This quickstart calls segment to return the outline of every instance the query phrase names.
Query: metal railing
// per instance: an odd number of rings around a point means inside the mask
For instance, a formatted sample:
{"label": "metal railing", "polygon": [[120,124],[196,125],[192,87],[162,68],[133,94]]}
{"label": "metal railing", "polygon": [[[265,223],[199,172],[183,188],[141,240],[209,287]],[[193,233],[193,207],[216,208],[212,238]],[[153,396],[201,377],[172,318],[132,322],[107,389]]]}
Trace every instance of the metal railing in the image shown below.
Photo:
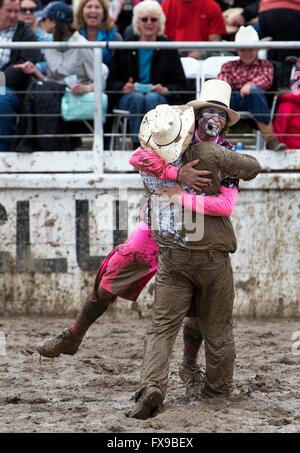
{"label": "metal railing", "polygon": [[[104,171],[103,127],[101,102],[102,96],[102,75],[100,70],[102,63],[102,49],[107,48],[112,50],[121,49],[139,49],[144,48],[189,50],[216,51],[234,51],[238,49],[254,48],[254,43],[241,44],[237,44],[233,42],[161,42],[140,42],[118,41],[116,42],[83,42],[73,43],[65,42],[20,42],[0,43],[0,48],[17,49],[56,49],[65,50],[73,48],[92,48],[94,59],[94,99],[95,105],[93,143],[94,166],[95,164],[94,172],[101,175]],[[300,49],[300,41],[289,41],[277,42],[263,41],[255,43],[255,48],[260,49]],[[7,157],[11,153],[5,153]]]}

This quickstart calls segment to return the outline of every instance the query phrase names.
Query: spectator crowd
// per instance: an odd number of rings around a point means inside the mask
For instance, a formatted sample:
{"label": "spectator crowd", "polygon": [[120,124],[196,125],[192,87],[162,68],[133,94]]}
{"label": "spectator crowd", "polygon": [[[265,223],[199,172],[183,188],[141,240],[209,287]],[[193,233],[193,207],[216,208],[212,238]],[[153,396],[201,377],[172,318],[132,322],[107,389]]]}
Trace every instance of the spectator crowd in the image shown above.
{"label": "spectator crowd", "polygon": [[[234,110],[251,112],[256,126],[264,136],[267,149],[278,151],[287,147],[300,148],[300,139],[297,135],[300,113],[299,70],[291,77],[291,71],[300,55],[300,49],[274,49],[268,52],[266,59],[261,59],[254,43],[264,39],[279,41],[300,41],[300,29],[297,25],[300,18],[300,0],[222,0],[110,0],[79,0],[74,8],[68,1],[26,0],[0,0],[0,70],[4,73],[6,81],[6,92],[0,96],[0,151],[22,151],[75,150],[81,143],[80,132],[84,132],[86,125],[81,121],[65,121],[61,115],[61,103],[66,89],[77,99],[83,98],[88,93],[93,97],[94,83],[93,50],[88,48],[42,49],[43,43],[51,41],[77,43],[89,41],[129,41],[152,42],[183,41],[194,42],[227,40],[242,43],[253,42],[253,49],[241,49],[237,51],[238,59],[224,64],[218,77],[231,85],[233,92],[230,104]],[[150,110],[161,104],[182,104],[188,101],[188,84],[180,58],[186,56],[202,60],[209,55],[199,51],[183,51],[169,48],[157,49],[153,48],[129,49],[111,51],[107,46],[103,51],[103,64],[99,71],[102,76],[103,88],[108,94],[108,114],[115,108],[130,111],[129,126],[133,147],[138,146],[138,133],[142,116]],[[1,43],[41,41],[41,49],[9,49],[1,48]],[[278,97],[277,108],[281,115],[273,121],[269,91],[273,92],[284,88],[284,93]],[[107,117],[104,131],[111,134],[112,120]],[[293,112],[291,122],[288,115]]]}

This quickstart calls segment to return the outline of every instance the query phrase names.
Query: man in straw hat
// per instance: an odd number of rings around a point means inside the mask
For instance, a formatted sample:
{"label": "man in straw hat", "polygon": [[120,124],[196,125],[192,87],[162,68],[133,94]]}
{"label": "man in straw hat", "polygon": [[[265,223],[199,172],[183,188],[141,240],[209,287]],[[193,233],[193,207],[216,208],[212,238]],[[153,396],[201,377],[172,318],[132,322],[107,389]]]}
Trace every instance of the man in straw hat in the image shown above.
{"label": "man in straw hat", "polygon": [[[257,57],[258,53],[258,49],[238,49],[239,60],[227,62],[223,65],[220,73],[218,79],[223,80],[230,84],[232,89],[235,90],[231,98],[231,105],[234,110],[251,112],[256,122],[258,128],[264,136],[266,141],[266,148],[271,150],[278,151],[285,150],[286,146],[280,142],[274,133],[270,109],[267,102],[265,91],[271,87],[273,80],[273,66],[268,60],[262,60]],[[259,38],[257,33],[251,25],[244,27],[243,25],[235,35],[235,43],[241,43],[258,42]]]}
{"label": "man in straw hat", "polygon": [[[146,336],[140,385],[136,393],[136,405],[129,415],[134,418],[145,419],[152,415],[160,406],[166,393],[169,367],[173,346],[183,319],[188,311],[192,298],[195,301],[199,334],[204,337],[206,354],[206,372],[202,393],[204,397],[227,396],[231,395],[235,352],[232,330],[232,313],[234,296],[232,271],[228,254],[236,251],[236,240],[231,222],[228,217],[201,216],[200,211],[197,206],[203,196],[183,193],[179,185],[169,188],[165,187],[166,182],[159,193],[174,195],[171,199],[172,203],[166,207],[163,203],[154,203],[154,214],[156,229],[153,234],[160,247],[155,285],[155,296],[152,324]],[[173,108],[173,112],[167,112],[165,106],[160,106],[146,114],[142,122],[139,136],[143,149],[160,155],[167,162],[177,163],[187,144],[187,139],[184,131],[189,130],[189,105],[195,110],[197,128],[193,137],[194,142],[183,154],[184,162],[200,159],[194,168],[208,168],[212,175],[212,186],[203,190],[205,194],[217,193],[220,188],[222,176],[226,175],[247,180],[254,178],[260,170],[260,166],[254,157],[228,150],[217,144],[220,135],[224,129],[238,121],[239,115],[229,107],[231,88],[225,81],[211,80],[204,83],[199,100],[190,102],[187,106]],[[161,181],[150,180],[142,174],[147,191],[153,192]],[[196,212],[196,223],[192,223],[186,213],[186,204],[189,209],[193,205]],[[176,215],[179,208],[183,209],[184,217]],[[195,226],[201,230],[191,233],[190,227]]]}

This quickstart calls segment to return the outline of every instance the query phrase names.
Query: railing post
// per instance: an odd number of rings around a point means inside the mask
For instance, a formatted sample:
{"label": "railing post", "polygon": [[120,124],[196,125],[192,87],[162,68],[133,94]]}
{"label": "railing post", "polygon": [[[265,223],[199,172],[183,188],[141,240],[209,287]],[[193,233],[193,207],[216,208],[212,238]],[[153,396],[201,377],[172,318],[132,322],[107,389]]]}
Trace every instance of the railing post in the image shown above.
{"label": "railing post", "polygon": [[94,100],[95,104],[94,123],[94,135],[93,148],[95,163],[95,173],[100,174],[104,173],[103,142],[103,137],[102,104],[102,48],[93,48],[94,58]]}

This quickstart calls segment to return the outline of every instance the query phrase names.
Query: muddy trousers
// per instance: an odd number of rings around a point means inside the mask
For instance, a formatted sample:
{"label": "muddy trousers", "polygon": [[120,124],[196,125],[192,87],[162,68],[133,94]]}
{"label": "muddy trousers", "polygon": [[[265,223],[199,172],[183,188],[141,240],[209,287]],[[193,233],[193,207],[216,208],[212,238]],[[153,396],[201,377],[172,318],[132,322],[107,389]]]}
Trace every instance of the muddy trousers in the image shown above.
{"label": "muddy trousers", "polygon": [[152,385],[159,387],[165,397],[170,363],[173,348],[179,329],[191,303],[191,297],[195,297],[197,313],[201,332],[205,342],[206,370],[205,382],[203,393],[209,396],[227,394],[231,392],[235,354],[235,349],[232,331],[232,315],[234,296],[234,292],[232,270],[229,255],[219,251],[203,252],[174,249],[165,249],[159,256],[158,268],[155,285],[155,295],[152,324],[146,335],[140,385],[136,393],[137,400],[145,390]]}

